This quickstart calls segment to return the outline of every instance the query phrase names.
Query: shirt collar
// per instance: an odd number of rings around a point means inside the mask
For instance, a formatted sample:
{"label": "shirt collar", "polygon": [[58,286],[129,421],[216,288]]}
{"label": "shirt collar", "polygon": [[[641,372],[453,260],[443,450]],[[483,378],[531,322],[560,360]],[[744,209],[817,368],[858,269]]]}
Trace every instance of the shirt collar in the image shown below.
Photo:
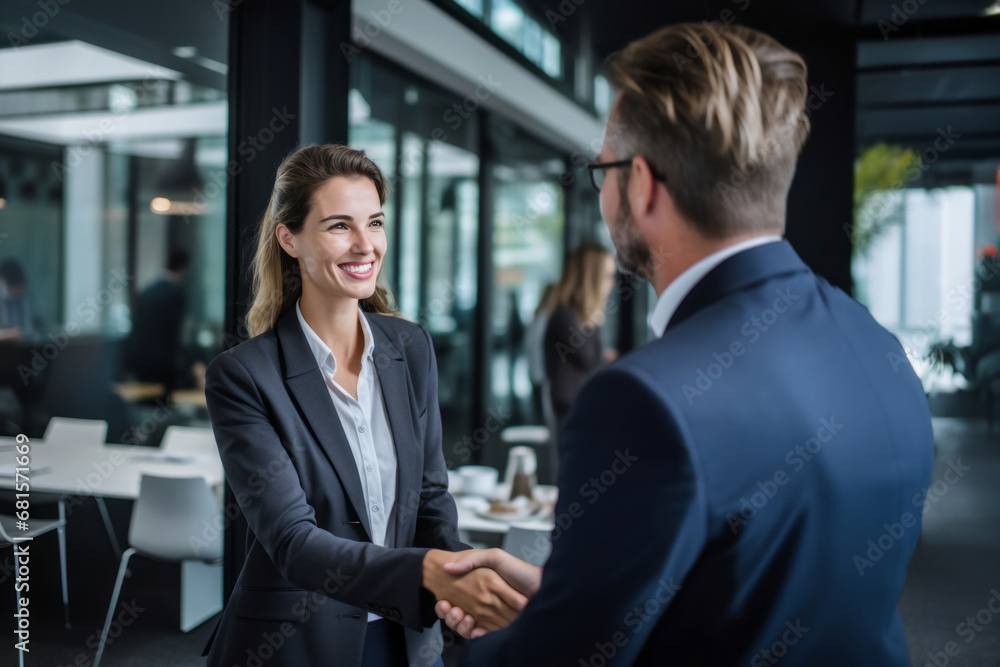
{"label": "shirt collar", "polygon": [[[308,324],[301,313],[300,298],[296,302],[296,314],[300,325],[319,368],[328,370],[331,374],[335,374],[337,366],[336,359],[331,350]],[[363,333],[365,347],[362,360],[372,361],[373,357],[374,342],[369,323],[364,313],[359,306],[359,317]]]}
{"label": "shirt collar", "polygon": [[659,297],[649,320],[649,325],[658,338],[662,336],[671,318],[685,297],[703,277],[723,261],[729,257],[752,247],[782,240],[780,236],[770,235],[756,237],[728,246],[700,260],[688,268],[666,287]]}

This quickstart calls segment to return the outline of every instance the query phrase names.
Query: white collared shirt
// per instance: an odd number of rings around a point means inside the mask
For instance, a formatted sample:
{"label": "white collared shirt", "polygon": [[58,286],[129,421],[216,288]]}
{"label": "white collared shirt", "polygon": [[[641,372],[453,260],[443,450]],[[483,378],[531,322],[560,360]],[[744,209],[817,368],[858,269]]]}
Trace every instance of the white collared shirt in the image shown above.
{"label": "white collared shirt", "polygon": [[713,269],[729,257],[750,248],[767,243],[782,241],[780,236],[769,235],[752,238],[726,247],[700,260],[688,268],[666,287],[659,297],[649,320],[650,326],[658,338],[662,336],[671,318],[687,294]]}
{"label": "white collared shirt", "polygon": [[[325,380],[355,461],[362,485],[365,504],[372,531],[373,544],[394,547],[395,504],[397,481],[397,460],[392,433],[373,357],[374,343],[370,327],[364,314],[359,307],[359,316],[365,343],[361,372],[358,376],[357,401],[334,380],[337,362],[332,352],[305,320],[297,300],[296,313],[301,327]],[[369,622],[382,617],[369,612]]]}
{"label": "white collared shirt", "polygon": [[365,339],[365,350],[361,360],[361,372],[358,376],[358,396],[357,400],[332,379],[337,371],[337,360],[331,351],[302,316],[302,310],[296,301],[295,312],[324,379],[351,449],[365,495],[365,506],[372,529],[372,541],[379,546],[394,546],[392,533],[388,533],[391,515],[396,502],[396,449],[393,443],[392,434],[372,353],[375,348],[371,327],[360,308],[358,314]]}

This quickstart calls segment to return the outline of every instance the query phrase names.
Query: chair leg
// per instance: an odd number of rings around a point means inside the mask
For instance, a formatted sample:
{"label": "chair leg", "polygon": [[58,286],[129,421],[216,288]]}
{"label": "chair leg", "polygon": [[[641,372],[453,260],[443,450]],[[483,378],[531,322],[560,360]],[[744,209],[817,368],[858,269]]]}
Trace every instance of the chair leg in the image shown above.
{"label": "chair leg", "polygon": [[93,665],[93,667],[98,667],[106,644],[111,622],[118,600],[128,562],[131,556],[136,552],[136,548],[129,548],[123,553],[115,584],[106,619],[102,632],[98,648]]}
{"label": "chair leg", "polygon": [[[60,557],[60,562],[62,593],[64,611],[65,625],[66,629],[71,629],[69,614],[67,566],[65,525],[57,528]],[[66,518],[64,501],[59,500],[59,518],[65,524]]]}
{"label": "chair leg", "polygon": [[106,505],[102,497],[94,497],[97,504],[110,541],[113,548],[118,559],[122,558],[122,551],[113,528]]}

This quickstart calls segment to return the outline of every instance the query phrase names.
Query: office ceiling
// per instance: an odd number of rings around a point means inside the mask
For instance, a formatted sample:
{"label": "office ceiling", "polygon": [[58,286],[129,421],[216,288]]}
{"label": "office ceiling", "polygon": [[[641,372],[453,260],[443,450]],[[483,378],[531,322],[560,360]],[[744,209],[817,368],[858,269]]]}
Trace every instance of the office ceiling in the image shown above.
{"label": "office ceiling", "polygon": [[28,35],[28,44],[34,45],[67,40],[78,40],[183,74],[185,81],[226,91],[225,76],[228,53],[228,14],[224,10],[226,3],[203,0],[170,0],[166,2],[137,2],[133,0],[103,0],[87,2],[53,3],[57,9],[52,18],[33,20],[40,12],[40,4],[35,0],[3,0],[0,4],[0,32],[5,37],[0,43],[0,50],[11,47],[9,35]]}
{"label": "office ceiling", "polygon": [[[700,0],[526,0],[542,17],[548,11],[569,15],[569,20],[556,29],[565,38],[574,21],[589,13],[591,28],[588,39],[597,56],[604,57],[658,26],[681,21],[699,21],[733,15],[740,22],[768,31],[792,46],[808,44],[816,35],[850,33],[857,37],[857,142],[859,149],[881,140],[919,147],[932,143],[940,128],[950,128],[962,137],[941,159],[943,170],[948,162],[967,163],[1000,158],[1000,0]],[[105,0],[59,6],[59,11],[30,42],[35,45],[75,38],[177,73],[193,84],[225,91],[228,30],[226,3],[201,0],[172,0],[168,2],[136,2],[132,0]],[[35,0],[5,0],[0,3],[0,30],[4,35],[21,32],[25,18],[35,15],[39,6]],[[9,46],[4,38],[0,51]]]}

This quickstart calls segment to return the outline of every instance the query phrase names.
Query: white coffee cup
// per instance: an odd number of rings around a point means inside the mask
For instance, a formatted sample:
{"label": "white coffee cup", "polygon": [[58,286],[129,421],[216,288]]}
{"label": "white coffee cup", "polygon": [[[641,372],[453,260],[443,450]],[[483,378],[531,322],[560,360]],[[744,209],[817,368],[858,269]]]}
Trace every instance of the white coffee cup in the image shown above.
{"label": "white coffee cup", "polygon": [[489,497],[495,492],[500,472],[494,468],[486,466],[469,465],[460,467],[457,471],[462,480],[461,485],[463,493],[467,495]]}

